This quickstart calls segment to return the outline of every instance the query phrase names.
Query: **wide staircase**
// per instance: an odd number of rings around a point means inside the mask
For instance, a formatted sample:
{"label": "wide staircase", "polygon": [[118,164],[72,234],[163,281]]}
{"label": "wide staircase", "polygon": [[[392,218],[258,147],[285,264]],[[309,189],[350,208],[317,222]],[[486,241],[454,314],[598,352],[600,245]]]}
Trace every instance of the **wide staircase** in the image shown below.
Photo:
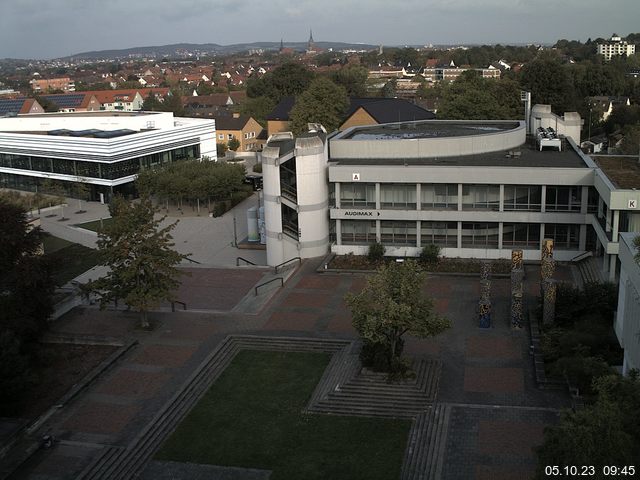
{"label": "wide staircase", "polygon": [[142,430],[126,448],[110,446],[104,448],[98,456],[80,474],[76,480],[114,480],[135,478],[168,436],[228,366],[238,352],[244,349],[274,351],[307,352],[321,352],[333,354],[345,348],[351,342],[343,340],[284,337],[259,337],[247,335],[228,336],[206,359],[194,372],[165,406],[161,409],[153,420]]}
{"label": "wide staircase", "polygon": [[441,369],[441,361],[428,359],[416,359],[413,364],[415,378],[390,383],[386,374],[367,371],[362,369],[358,356],[359,347],[354,344],[335,355],[313,394],[307,409],[310,412],[333,414],[399,418],[413,418],[429,409],[436,397]]}
{"label": "wide staircase", "polygon": [[600,266],[601,258],[591,257],[586,258],[581,260],[575,264],[577,267],[581,277],[583,285],[589,283],[600,283],[604,281],[604,280]]}

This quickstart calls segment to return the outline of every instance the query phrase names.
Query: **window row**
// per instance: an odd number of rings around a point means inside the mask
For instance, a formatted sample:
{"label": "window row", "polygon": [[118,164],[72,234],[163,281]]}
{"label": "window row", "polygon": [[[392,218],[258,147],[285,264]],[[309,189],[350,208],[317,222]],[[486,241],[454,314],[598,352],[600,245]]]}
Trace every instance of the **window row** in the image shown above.
{"label": "window row", "polygon": [[[480,223],[462,222],[460,232],[461,248],[499,248],[500,230],[498,222],[484,222]],[[539,249],[541,237],[540,224],[520,223],[503,223],[502,228],[502,248],[516,247],[530,249]],[[435,244],[441,247],[458,248],[458,222],[433,222],[421,221],[419,230],[421,245]],[[417,246],[417,223],[412,221],[380,221],[380,242],[386,245],[401,246]],[[345,245],[366,245],[376,241],[376,221],[341,220],[341,243]],[[579,249],[579,225],[545,224],[545,237],[554,239],[555,248],[575,250]]]}
{"label": "window row", "polygon": [[189,158],[198,158],[200,154],[200,145],[194,145],[173,150],[139,157],[112,163],[90,162],[75,160],[5,154],[0,154],[0,167],[55,173],[90,178],[115,179],[136,174],[142,168],[148,168]]}
{"label": "window row", "polygon": [[[458,184],[420,184],[420,207],[424,210],[457,210],[459,201]],[[504,185],[503,207],[504,211],[542,211],[542,186],[534,186]],[[487,210],[498,211],[500,207],[500,185],[462,185],[461,205],[463,210]],[[380,183],[380,209],[393,209],[416,210],[418,191],[415,184],[390,184]],[[544,205],[546,211],[580,212],[582,200],[582,186],[547,186]],[[340,208],[376,208],[376,185],[372,183],[340,183]],[[597,206],[597,194],[593,195],[589,192],[589,210],[593,211]]]}

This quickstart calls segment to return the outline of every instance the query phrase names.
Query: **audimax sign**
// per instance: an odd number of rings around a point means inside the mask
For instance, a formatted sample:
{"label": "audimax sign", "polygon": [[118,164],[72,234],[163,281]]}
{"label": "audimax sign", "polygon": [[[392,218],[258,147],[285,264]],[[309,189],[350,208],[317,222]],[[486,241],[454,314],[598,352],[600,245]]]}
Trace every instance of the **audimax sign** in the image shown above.
{"label": "audimax sign", "polygon": [[345,211],[343,216],[364,217],[375,217],[380,216],[380,212],[372,211],[355,210],[353,211]]}

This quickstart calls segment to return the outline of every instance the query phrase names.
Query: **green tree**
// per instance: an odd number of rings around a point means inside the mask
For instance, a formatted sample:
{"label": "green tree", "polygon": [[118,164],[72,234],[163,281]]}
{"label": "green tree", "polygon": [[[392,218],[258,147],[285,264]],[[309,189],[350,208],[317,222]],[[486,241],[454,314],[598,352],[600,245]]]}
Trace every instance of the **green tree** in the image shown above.
{"label": "green tree", "polygon": [[320,123],[325,127],[328,132],[334,131],[340,126],[349,104],[349,100],[346,92],[344,88],[337,85],[327,78],[319,77],[310,84],[308,89],[296,99],[296,102],[290,113],[291,127],[294,133],[299,134],[307,131],[307,123]]}
{"label": "green tree", "polygon": [[241,145],[239,140],[235,137],[230,140],[229,139],[228,146],[229,150],[231,150],[235,152],[240,146]]}
{"label": "green tree", "polygon": [[274,108],[276,104],[270,97],[262,96],[264,97],[249,98],[239,106],[239,110],[242,115],[250,116],[260,123],[264,128],[266,125],[266,117]]}
{"label": "green tree", "polygon": [[620,146],[620,153],[627,155],[636,155],[640,156],[640,123],[634,125],[628,125],[624,127],[623,132],[624,136]]}
{"label": "green tree", "polygon": [[314,77],[314,73],[306,69],[303,65],[293,62],[286,62],[261,77],[253,76],[248,79],[247,84],[247,93],[248,97],[253,98],[264,96],[269,97],[276,105],[284,96],[295,96],[305,91],[310,84]]}
{"label": "green tree", "polygon": [[409,260],[401,263],[394,262],[381,267],[376,274],[370,276],[364,289],[358,294],[347,294],[346,302],[351,310],[353,318],[353,326],[367,343],[383,345],[388,353],[388,362],[391,369],[397,364],[403,336],[408,333],[419,338],[427,338],[437,335],[451,326],[449,321],[434,311],[433,302],[423,294],[423,288],[425,275],[415,261]]}
{"label": "green tree", "polygon": [[223,156],[225,156],[228,149],[228,147],[226,143],[224,142],[221,142],[217,143],[217,155],[218,157]]}
{"label": "green tree", "polygon": [[179,277],[183,272],[176,267],[187,256],[174,251],[170,232],[175,228],[177,222],[161,228],[160,225],[165,218],[154,219],[155,210],[147,197],[136,203],[129,203],[117,196],[109,208],[114,221],[100,230],[98,236],[98,247],[101,257],[101,264],[109,267],[109,272],[103,277],[86,285],[87,290],[97,293],[102,309],[113,300],[122,300],[131,308],[140,313],[141,327],[149,328],[147,312],[164,301],[173,301],[174,292],[180,285]]}
{"label": "green tree", "polygon": [[532,101],[535,103],[551,105],[554,111],[561,113],[567,111],[574,111],[576,107],[575,91],[571,76],[567,67],[563,66],[557,58],[537,58],[523,67],[520,77],[521,83],[525,89],[531,91],[532,95]]}
{"label": "green tree", "polygon": [[368,70],[364,67],[357,65],[350,65],[332,73],[330,77],[336,84],[345,88],[348,96],[353,97],[362,97],[366,96],[366,82],[368,78]]}

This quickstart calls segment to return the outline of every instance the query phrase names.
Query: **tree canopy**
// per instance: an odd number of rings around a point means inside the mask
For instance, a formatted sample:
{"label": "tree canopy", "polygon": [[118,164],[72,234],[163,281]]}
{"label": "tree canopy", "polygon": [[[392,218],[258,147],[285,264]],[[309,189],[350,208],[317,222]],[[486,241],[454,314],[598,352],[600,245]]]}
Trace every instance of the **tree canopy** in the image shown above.
{"label": "tree canopy", "polygon": [[427,338],[437,335],[451,326],[450,321],[435,312],[432,300],[425,296],[423,290],[425,274],[416,262],[409,260],[402,263],[393,262],[382,266],[377,273],[368,277],[366,286],[359,294],[347,294],[346,302],[352,313],[354,327],[365,341],[374,344],[381,344],[388,347],[389,364],[393,365],[394,361],[399,354],[403,335],[408,334],[421,338]]}
{"label": "tree canopy", "polygon": [[337,84],[345,88],[348,96],[353,97],[364,97],[367,95],[366,86],[366,82],[368,78],[368,70],[364,67],[357,65],[350,65],[333,72],[330,76],[331,80]]}
{"label": "tree canopy", "polygon": [[347,93],[344,87],[337,85],[326,77],[319,77],[310,84],[308,89],[297,98],[295,104],[290,113],[290,124],[292,131],[296,134],[307,132],[307,123],[320,123],[325,127],[328,132],[334,131],[340,126],[349,104]]}
{"label": "tree canopy", "polygon": [[563,66],[557,58],[547,57],[540,57],[526,64],[521,71],[520,80],[523,87],[532,92],[532,100],[534,104],[550,104],[555,112],[575,111],[577,107],[574,85],[572,77],[567,67]]}
{"label": "tree canopy", "polygon": [[147,312],[164,301],[174,300],[174,292],[180,285],[179,276],[183,273],[175,267],[188,256],[174,251],[170,232],[176,227],[176,222],[161,228],[160,225],[165,218],[155,219],[155,211],[149,199],[145,198],[135,203],[129,203],[117,196],[109,207],[113,220],[98,232],[98,247],[101,258],[101,264],[109,267],[109,272],[103,277],[87,284],[86,288],[97,294],[102,309],[111,301],[120,300],[141,314],[141,327],[148,327]]}
{"label": "tree canopy", "polygon": [[247,97],[254,98],[265,96],[269,98],[276,104],[284,97],[298,95],[307,89],[314,77],[314,73],[306,69],[303,65],[293,62],[286,62],[259,78],[252,76],[247,81]]}

